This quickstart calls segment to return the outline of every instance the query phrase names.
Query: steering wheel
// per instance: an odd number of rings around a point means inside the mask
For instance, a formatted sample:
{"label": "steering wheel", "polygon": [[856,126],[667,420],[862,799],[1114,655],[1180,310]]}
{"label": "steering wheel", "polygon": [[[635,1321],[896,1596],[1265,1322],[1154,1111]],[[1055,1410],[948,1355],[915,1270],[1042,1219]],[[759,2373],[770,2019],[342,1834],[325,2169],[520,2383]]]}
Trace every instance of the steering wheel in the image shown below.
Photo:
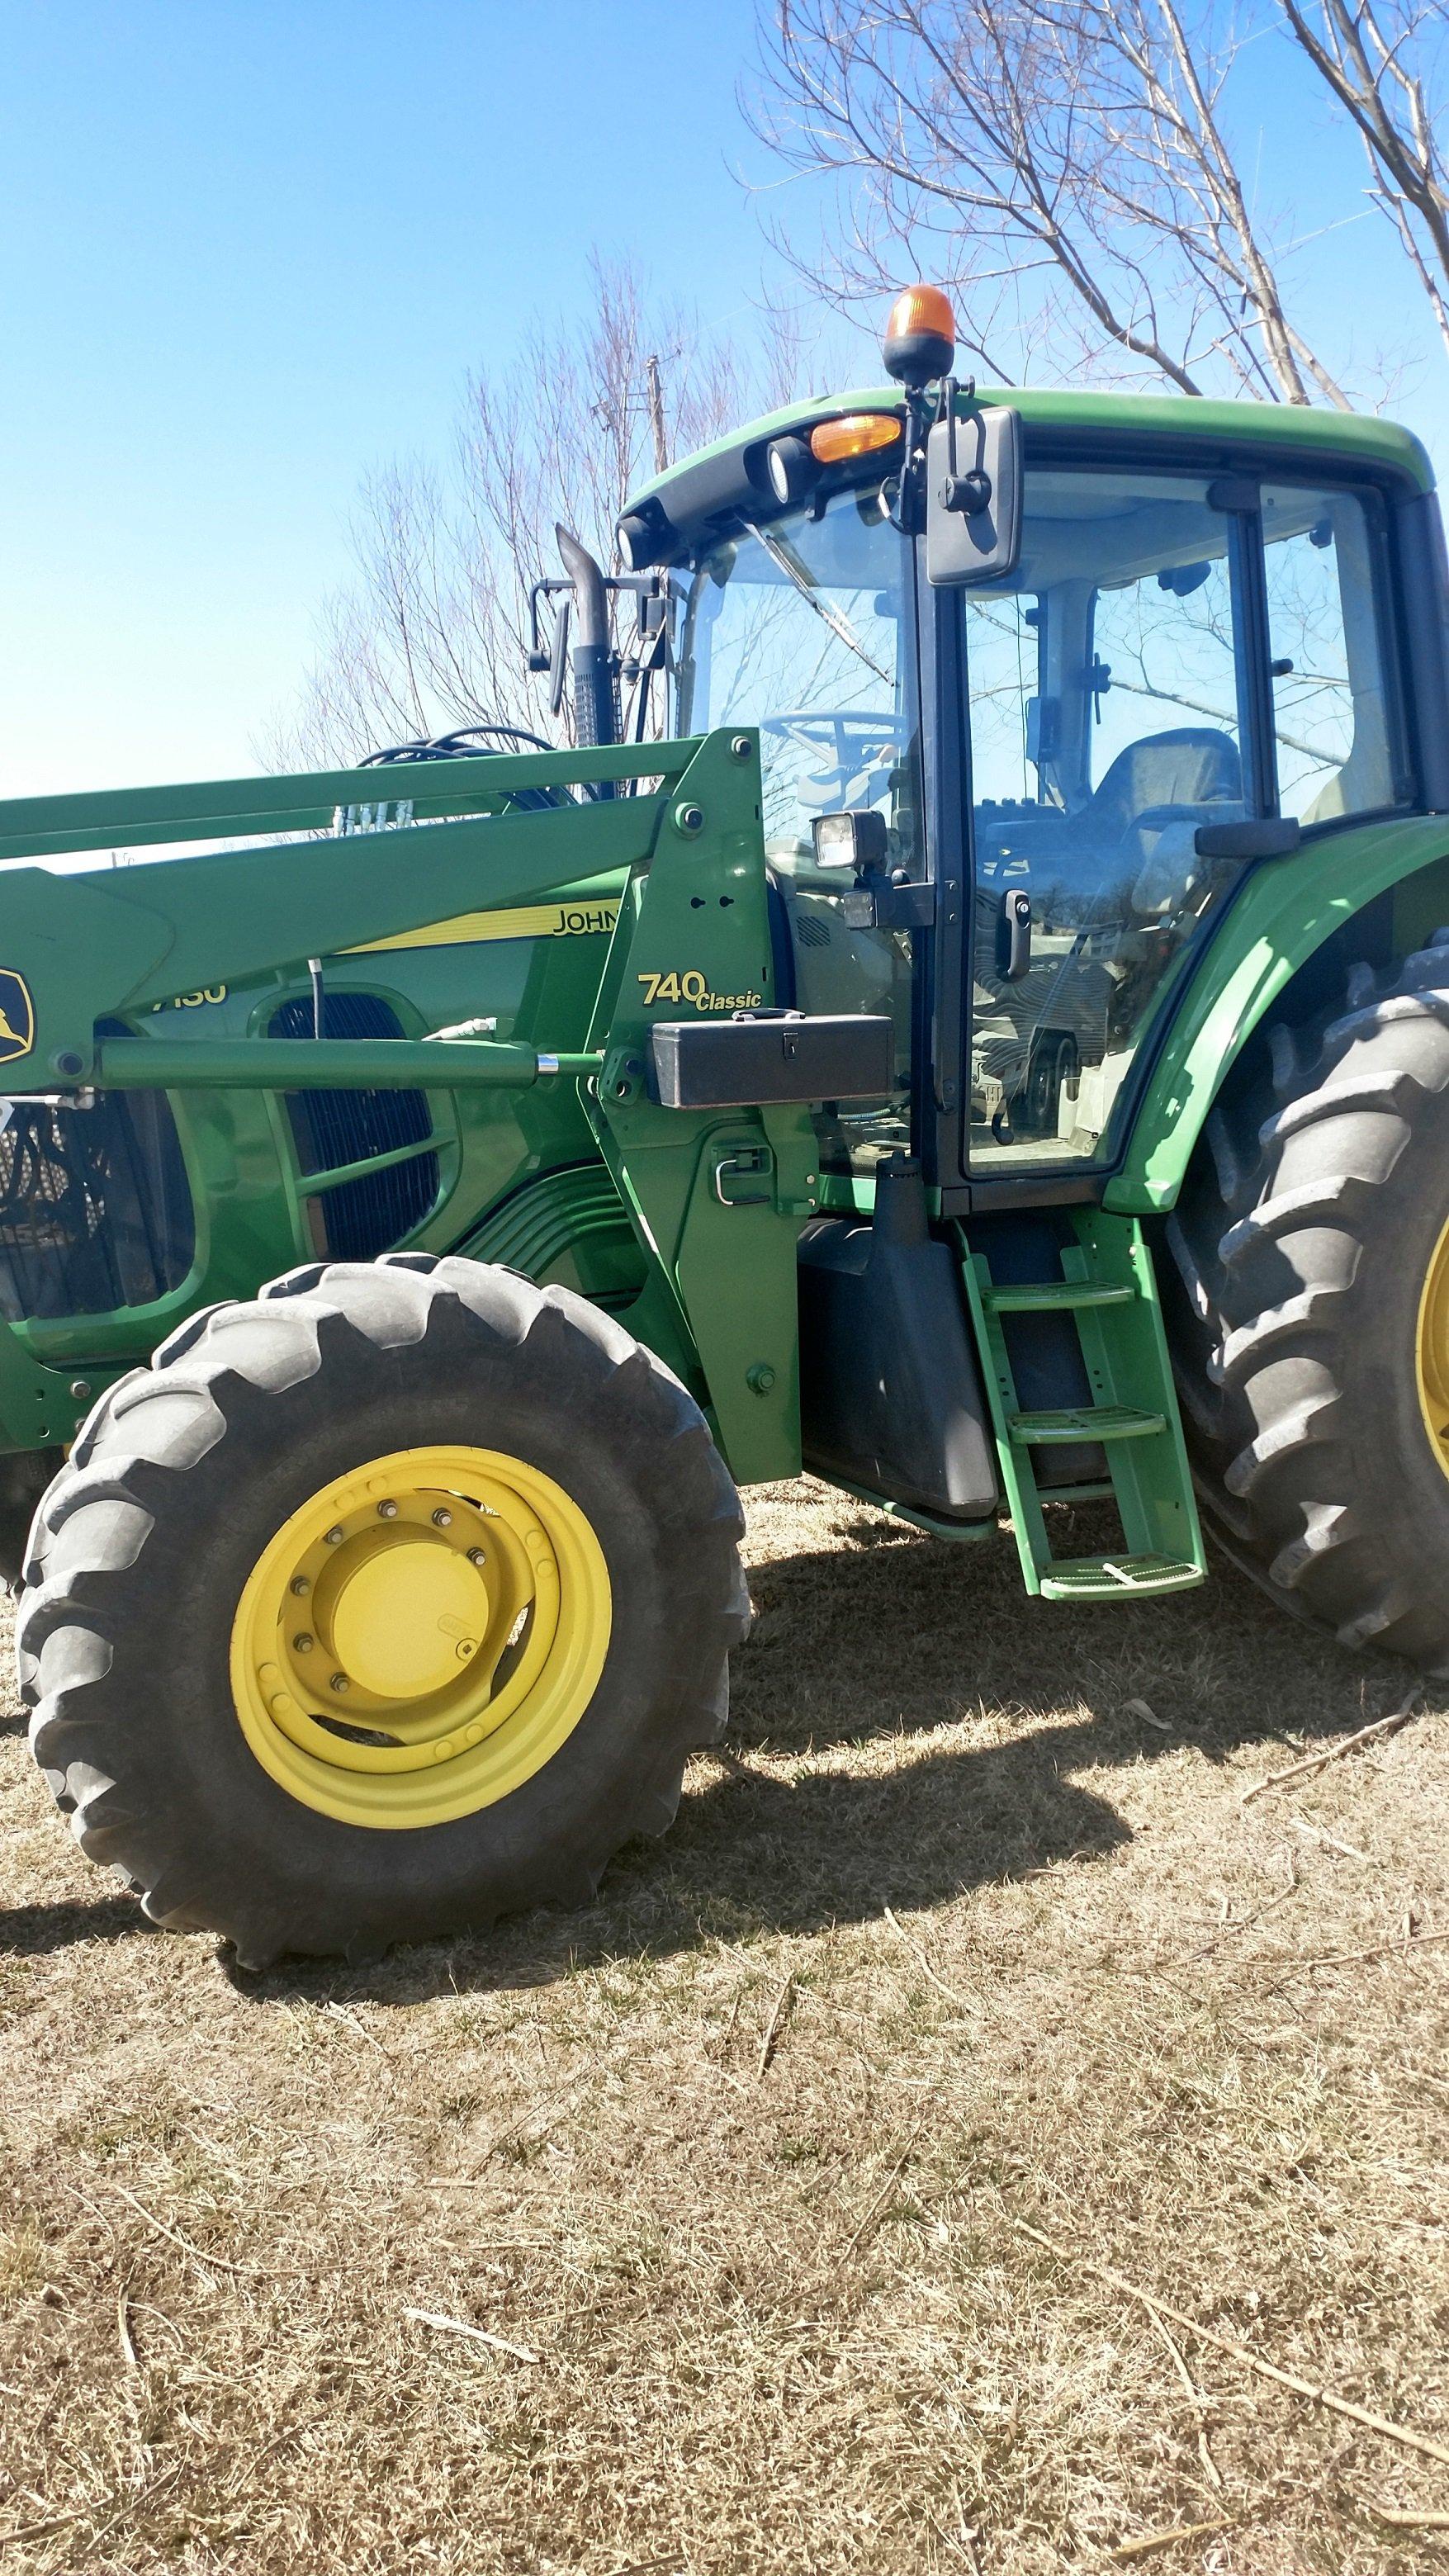
{"label": "steering wheel", "polygon": [[879,766],[879,753],[888,749],[895,754],[905,749],[910,738],[905,718],[893,711],[882,713],[853,710],[793,710],[760,720],[759,732],[790,742],[818,759],[821,753],[828,754],[834,773],[821,778],[822,787],[843,797],[862,770]]}

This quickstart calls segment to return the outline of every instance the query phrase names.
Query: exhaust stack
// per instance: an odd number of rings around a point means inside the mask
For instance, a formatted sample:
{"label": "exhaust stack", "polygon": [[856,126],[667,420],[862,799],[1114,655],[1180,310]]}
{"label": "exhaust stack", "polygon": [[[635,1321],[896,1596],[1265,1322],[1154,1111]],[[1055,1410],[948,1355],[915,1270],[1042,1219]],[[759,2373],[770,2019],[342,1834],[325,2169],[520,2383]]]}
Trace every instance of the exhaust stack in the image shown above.
{"label": "exhaust stack", "polygon": [[572,585],[574,605],[574,639],[570,653],[577,738],[580,744],[606,745],[618,740],[618,718],[615,665],[611,640],[605,579],[599,564],[573,534],[560,523],[556,526],[556,539],[564,568]]}

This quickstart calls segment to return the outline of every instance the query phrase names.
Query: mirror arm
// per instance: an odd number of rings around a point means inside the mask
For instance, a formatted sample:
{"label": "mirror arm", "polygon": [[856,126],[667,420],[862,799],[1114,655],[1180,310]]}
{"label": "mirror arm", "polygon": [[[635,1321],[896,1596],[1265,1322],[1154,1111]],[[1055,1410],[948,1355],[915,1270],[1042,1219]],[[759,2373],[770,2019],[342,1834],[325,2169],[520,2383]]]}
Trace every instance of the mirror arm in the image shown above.
{"label": "mirror arm", "polygon": [[975,377],[961,384],[952,376],[945,381],[942,392],[946,430],[946,472],[940,494],[941,506],[948,511],[960,511],[971,517],[990,507],[992,495],[991,477],[977,467],[962,475],[957,471],[958,395],[968,404],[975,399]]}

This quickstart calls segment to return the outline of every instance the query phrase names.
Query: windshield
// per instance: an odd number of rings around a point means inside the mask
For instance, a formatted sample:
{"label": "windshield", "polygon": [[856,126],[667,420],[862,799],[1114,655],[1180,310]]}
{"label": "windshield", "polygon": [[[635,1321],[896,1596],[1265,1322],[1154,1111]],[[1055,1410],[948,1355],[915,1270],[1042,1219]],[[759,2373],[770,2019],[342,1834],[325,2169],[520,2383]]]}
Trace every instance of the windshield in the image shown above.
{"label": "windshield", "polygon": [[811,825],[817,816],[866,807],[883,815],[887,828],[885,866],[922,878],[912,547],[890,522],[878,487],[837,491],[819,511],[813,506],[748,529],[702,558],[688,579],[681,643],[677,724],[681,735],[734,725],[758,727],[761,745],[764,833],[777,961],[777,999],[809,1013],[886,1015],[893,1021],[895,1073],[891,1096],[879,1102],[828,1107],[816,1121],[823,1169],[868,1175],[882,1154],[910,1146],[912,933],[874,925],[870,897],[858,902],[852,870],[816,863]]}
{"label": "windshield", "polygon": [[912,657],[912,548],[886,517],[879,487],[836,493],[819,517],[807,506],[729,540],[700,562],[688,584],[679,676],[678,730],[683,735],[738,723],[760,728],[766,848],[772,866],[792,876],[813,866],[811,824],[816,815],[869,806],[884,813],[891,836],[890,861],[918,874],[915,781],[916,730]]}

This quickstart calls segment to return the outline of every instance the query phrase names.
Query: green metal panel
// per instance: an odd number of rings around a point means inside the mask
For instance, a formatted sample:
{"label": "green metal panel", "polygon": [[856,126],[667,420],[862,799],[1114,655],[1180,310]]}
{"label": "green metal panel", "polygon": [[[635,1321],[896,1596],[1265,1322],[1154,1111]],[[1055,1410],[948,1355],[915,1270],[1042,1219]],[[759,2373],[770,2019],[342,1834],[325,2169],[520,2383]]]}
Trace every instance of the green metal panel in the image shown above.
{"label": "green metal panel", "polygon": [[[719,1442],[737,1480],[753,1481],[793,1475],[800,1466],[796,1282],[797,1235],[819,1199],[814,1130],[806,1108],[685,1113],[661,1108],[649,1098],[646,1076],[650,1027],[659,1020],[716,1015],[774,999],[761,832],[761,793],[757,737],[708,736],[695,755],[646,869],[637,869],[620,915],[592,1036],[607,1056],[590,1108],[605,1156],[649,1255],[655,1290],[696,1350]],[[743,1154],[762,1156],[762,1181],[728,1205],[727,1168]]]}
{"label": "green metal panel", "polygon": [[1449,820],[1431,817],[1371,823],[1311,838],[1294,857],[1258,864],[1239,890],[1220,925],[1190,969],[1191,981],[1164,998],[1177,1007],[1135,1116],[1121,1169],[1106,1187],[1108,1209],[1149,1213],[1172,1207],[1199,1134],[1225,1074],[1248,1038],[1299,967],[1373,898],[1397,886],[1411,903],[1414,877],[1442,866],[1449,849]]}
{"label": "green metal panel", "polygon": [[629,1215],[610,1172],[602,1162],[565,1167],[532,1180],[495,1210],[457,1248],[464,1256],[517,1268],[542,1285],[555,1280],[614,1308],[632,1304],[645,1287],[645,1264]]}

